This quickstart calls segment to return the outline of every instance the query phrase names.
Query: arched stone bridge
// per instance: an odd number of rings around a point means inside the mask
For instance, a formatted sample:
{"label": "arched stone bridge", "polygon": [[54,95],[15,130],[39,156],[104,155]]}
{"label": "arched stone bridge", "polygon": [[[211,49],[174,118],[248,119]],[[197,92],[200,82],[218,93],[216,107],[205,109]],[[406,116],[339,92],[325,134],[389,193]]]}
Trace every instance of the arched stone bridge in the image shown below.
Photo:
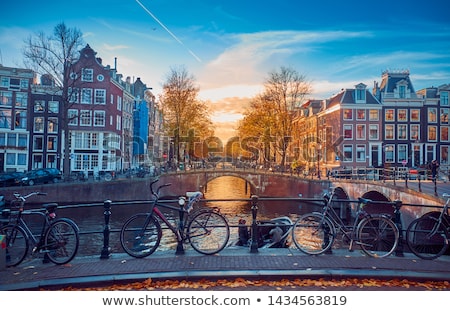
{"label": "arched stone bridge", "polygon": [[[248,184],[250,194],[254,194],[264,197],[296,197],[300,194],[309,198],[320,198],[325,191],[332,187],[340,187],[342,191],[342,197],[354,200],[361,196],[378,201],[389,201],[400,200],[411,204],[434,205],[440,204],[437,198],[430,195],[421,194],[403,188],[377,182],[358,180],[323,180],[301,178],[294,175],[248,170],[229,169],[219,170],[199,170],[180,173],[171,173],[160,176],[159,184],[172,183],[171,187],[164,188],[162,194],[176,196],[186,192],[196,190],[207,191],[207,184],[214,179],[224,176],[233,176],[244,179]],[[0,189],[0,193],[7,198],[12,198],[12,193],[18,191],[24,194],[37,190],[48,193],[47,197],[34,197],[32,202],[45,202],[54,201],[62,205],[74,203],[83,203],[102,202],[108,199],[114,201],[151,200],[149,185],[152,178],[127,179],[115,180],[108,182],[62,183],[57,184],[39,185],[31,187],[14,187]]]}

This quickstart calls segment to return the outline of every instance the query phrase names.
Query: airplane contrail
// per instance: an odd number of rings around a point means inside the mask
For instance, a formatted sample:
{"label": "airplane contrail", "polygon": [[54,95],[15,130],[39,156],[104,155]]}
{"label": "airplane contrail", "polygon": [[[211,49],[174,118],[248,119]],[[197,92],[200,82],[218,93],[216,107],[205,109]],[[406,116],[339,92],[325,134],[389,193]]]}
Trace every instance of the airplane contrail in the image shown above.
{"label": "airplane contrail", "polygon": [[178,42],[180,44],[187,49],[190,54],[199,62],[201,63],[202,62],[200,58],[191,50],[174,34],[157,18],[154,14],[150,11],[138,0],[135,1],[152,17],[152,18]]}

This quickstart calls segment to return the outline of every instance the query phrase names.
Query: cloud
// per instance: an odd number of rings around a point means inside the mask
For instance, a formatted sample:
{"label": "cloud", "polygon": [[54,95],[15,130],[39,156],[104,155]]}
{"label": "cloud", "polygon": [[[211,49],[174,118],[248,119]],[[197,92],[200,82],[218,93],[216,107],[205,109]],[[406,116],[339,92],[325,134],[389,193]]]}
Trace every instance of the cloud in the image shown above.
{"label": "cloud", "polygon": [[125,45],[119,45],[113,46],[106,43],[104,43],[103,46],[104,49],[108,51],[115,51],[117,50],[128,49],[129,47]]}

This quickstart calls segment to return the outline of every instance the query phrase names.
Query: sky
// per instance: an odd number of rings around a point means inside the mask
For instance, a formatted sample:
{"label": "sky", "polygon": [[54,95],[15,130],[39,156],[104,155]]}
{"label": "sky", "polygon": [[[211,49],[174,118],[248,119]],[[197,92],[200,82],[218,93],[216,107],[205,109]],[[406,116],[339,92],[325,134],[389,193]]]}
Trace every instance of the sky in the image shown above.
{"label": "sky", "polygon": [[285,0],[272,1],[200,0],[115,0],[39,1],[23,0],[19,3],[3,0],[0,6],[3,13],[0,22],[0,62],[3,66],[23,67],[22,50],[26,37],[41,31],[50,35],[57,24],[63,21],[68,27],[80,29],[84,36],[84,41],[94,49],[105,65],[113,65],[116,57],[118,72],[133,79],[139,78],[157,95],[161,94],[162,86],[172,68],[183,67],[194,76],[200,89],[199,98],[210,102],[213,120],[216,124],[216,135],[225,140],[233,136],[237,121],[251,98],[262,91],[262,86],[269,73],[277,70],[282,66],[293,68],[310,82],[313,90],[308,98],[325,99],[345,88],[351,88],[362,81],[371,89],[375,81],[381,82],[381,73],[386,70],[409,70],[415,90],[450,83],[450,2],[446,0],[430,0],[419,5],[408,0],[346,1],[325,0],[317,1]]}

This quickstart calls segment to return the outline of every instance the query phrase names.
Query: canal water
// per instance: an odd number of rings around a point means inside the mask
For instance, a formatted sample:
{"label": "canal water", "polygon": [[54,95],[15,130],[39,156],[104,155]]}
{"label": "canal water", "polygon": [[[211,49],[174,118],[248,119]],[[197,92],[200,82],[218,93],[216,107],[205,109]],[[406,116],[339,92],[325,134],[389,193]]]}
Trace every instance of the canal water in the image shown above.
{"label": "canal water", "polygon": [[[225,215],[231,227],[230,244],[238,240],[237,227],[239,219],[244,219],[250,226],[252,222],[252,214],[249,189],[245,184],[245,180],[230,176],[224,176],[213,180],[208,183],[205,195],[206,202],[204,204],[208,207],[219,207],[221,212]],[[58,216],[72,218],[80,228],[81,235],[78,256],[99,255],[104,245],[103,231],[105,227],[104,207],[101,203],[97,205],[65,208],[58,209]],[[302,202],[276,201],[265,201],[263,197],[258,204],[257,220],[265,220],[282,216],[287,216],[294,220],[301,214],[320,209],[320,207]],[[122,205],[112,204],[110,219],[110,238],[109,245],[112,253],[119,253],[123,252],[119,239],[119,231],[124,222],[135,213],[148,211],[148,204]],[[163,230],[163,239],[158,250],[175,249],[176,243],[171,230]],[[168,220],[177,218],[168,210],[161,210],[167,214]],[[306,198],[309,194],[303,194]]]}

